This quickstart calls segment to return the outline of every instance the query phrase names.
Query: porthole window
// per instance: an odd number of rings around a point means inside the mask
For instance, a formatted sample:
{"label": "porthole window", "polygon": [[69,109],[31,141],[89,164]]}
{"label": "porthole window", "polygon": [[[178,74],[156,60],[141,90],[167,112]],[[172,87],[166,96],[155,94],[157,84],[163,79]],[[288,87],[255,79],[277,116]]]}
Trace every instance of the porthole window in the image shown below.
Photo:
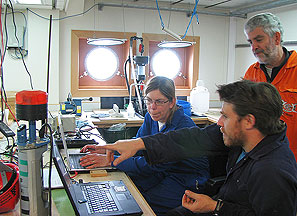
{"label": "porthole window", "polygon": [[179,73],[181,68],[181,61],[180,59],[174,50],[166,49],[161,49],[154,54],[152,58],[152,68],[154,75],[159,76],[164,76],[172,79],[176,77]]}
{"label": "porthole window", "polygon": [[87,55],[85,61],[85,67],[89,76],[95,80],[99,81],[103,81],[111,79],[117,72],[119,67],[119,60],[117,54],[111,49],[107,47],[97,47],[99,48],[92,49]]}

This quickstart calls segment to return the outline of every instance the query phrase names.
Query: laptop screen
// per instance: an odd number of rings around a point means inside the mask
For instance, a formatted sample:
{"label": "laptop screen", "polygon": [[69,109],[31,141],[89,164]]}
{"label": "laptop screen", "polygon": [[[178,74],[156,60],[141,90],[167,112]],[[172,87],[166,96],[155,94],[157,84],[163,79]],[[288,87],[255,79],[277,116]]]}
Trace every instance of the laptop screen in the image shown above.
{"label": "laptop screen", "polygon": [[67,146],[65,135],[62,121],[61,116],[62,115],[58,115],[58,119],[59,129],[61,136],[62,141],[64,149],[66,153],[67,161],[69,167],[70,167],[69,162],[69,155],[68,151]]}
{"label": "laptop screen", "polygon": [[58,166],[58,171],[60,171],[59,175],[64,177],[62,178],[65,180],[66,185],[64,185],[65,188],[67,184],[67,188],[70,185],[72,180],[71,179],[69,174],[67,170],[62,157],[56,144],[54,142],[53,144],[53,152],[54,158],[56,161],[55,165]]}

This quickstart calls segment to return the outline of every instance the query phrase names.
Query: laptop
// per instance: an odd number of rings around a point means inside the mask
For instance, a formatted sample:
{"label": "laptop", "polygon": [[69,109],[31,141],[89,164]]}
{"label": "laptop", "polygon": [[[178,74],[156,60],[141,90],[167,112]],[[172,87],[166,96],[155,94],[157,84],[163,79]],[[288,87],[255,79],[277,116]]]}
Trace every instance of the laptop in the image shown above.
{"label": "laptop", "polygon": [[58,119],[59,129],[61,136],[61,138],[64,149],[66,156],[66,161],[70,172],[84,172],[92,170],[104,169],[113,170],[117,168],[111,166],[105,167],[100,167],[91,169],[87,169],[87,168],[80,165],[80,158],[81,158],[89,153],[78,153],[80,152],[74,153],[69,153],[65,135],[63,127],[63,123],[60,115],[58,115]]}
{"label": "laptop", "polygon": [[66,166],[62,158],[56,145],[53,143],[53,160],[57,170],[72,206],[74,210],[76,215],[83,215],[81,216],[89,215],[96,216],[119,215],[142,215],[142,211],[133,197],[123,182],[124,181],[105,181],[99,182],[79,183],[71,179],[69,174],[67,171]]}

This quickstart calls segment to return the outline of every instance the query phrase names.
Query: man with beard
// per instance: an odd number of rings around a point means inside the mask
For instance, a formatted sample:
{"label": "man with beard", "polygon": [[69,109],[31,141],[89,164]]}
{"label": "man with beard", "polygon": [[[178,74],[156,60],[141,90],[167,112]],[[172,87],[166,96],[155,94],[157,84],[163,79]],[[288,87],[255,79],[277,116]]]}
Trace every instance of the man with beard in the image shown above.
{"label": "man with beard", "polygon": [[289,143],[286,134],[286,125],[280,118],[282,114],[282,99],[274,86],[265,82],[256,83],[248,80],[244,80],[219,86],[218,91],[222,103],[221,116],[217,124],[214,124],[202,129],[193,127],[140,138],[132,140],[124,140],[118,141],[114,144],[100,147],[117,151],[122,155],[114,161],[114,165],[132,156],[139,150],[144,149],[146,160],[151,164],[182,159],[199,155],[213,155],[220,154],[226,146],[230,148],[227,167],[227,177],[218,194],[212,197],[186,190],[182,200],[183,208],[176,209],[167,213],[167,215],[217,215],[224,216],[243,215],[272,216],[277,215],[296,216],[297,200],[297,167],[295,158],[289,147]]}
{"label": "man with beard", "polygon": [[252,51],[258,62],[249,67],[244,77],[246,79],[258,82],[268,82],[272,84],[276,87],[282,98],[283,106],[283,114],[281,118],[287,125],[287,134],[291,149],[297,160],[297,135],[296,137],[297,126],[297,55],[296,51],[289,51],[284,47],[282,46],[283,36],[283,29],[278,17],[270,13],[263,13],[251,17],[247,22],[244,29],[247,39],[251,46]]}

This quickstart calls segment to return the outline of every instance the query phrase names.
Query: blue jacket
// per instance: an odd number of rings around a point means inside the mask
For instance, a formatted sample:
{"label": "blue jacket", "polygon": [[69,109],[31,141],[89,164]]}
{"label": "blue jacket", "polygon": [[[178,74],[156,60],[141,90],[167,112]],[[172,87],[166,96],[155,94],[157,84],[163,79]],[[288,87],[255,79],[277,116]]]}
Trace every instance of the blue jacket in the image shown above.
{"label": "blue jacket", "polygon": [[[199,186],[203,185],[209,177],[209,169],[207,157],[201,157],[154,165],[149,165],[143,156],[136,156],[128,159],[119,164],[117,168],[127,173],[132,179],[140,191],[156,213],[156,214],[161,215],[171,209],[181,205],[181,200],[185,190],[190,189],[196,192],[196,179],[198,182]],[[195,123],[193,122],[191,118],[185,115],[182,107],[179,107],[177,111],[174,114],[171,123],[164,125],[160,132],[164,133],[170,131],[187,127],[196,127]],[[153,135],[159,133],[159,128],[158,123],[152,119],[148,113],[147,113],[143,124],[138,131],[137,137],[141,137],[149,135]]]}
{"label": "blue jacket", "polygon": [[[224,183],[216,197],[222,199],[224,203],[218,215],[223,216],[296,216],[297,210],[297,165],[293,154],[289,147],[289,144],[285,130],[280,133],[266,136],[263,140],[242,159],[237,164],[236,162],[242,150],[240,147],[231,148],[229,155],[227,169],[227,177]],[[184,129],[170,132],[166,135],[160,134],[154,136],[142,138],[146,148],[146,156],[149,163],[153,164],[161,162],[171,161],[177,157],[181,159],[194,155],[217,154],[220,152],[228,151],[224,145],[219,125],[214,124],[203,129],[196,128]],[[170,151],[166,150],[170,145]],[[204,214],[208,216],[213,214]]]}

